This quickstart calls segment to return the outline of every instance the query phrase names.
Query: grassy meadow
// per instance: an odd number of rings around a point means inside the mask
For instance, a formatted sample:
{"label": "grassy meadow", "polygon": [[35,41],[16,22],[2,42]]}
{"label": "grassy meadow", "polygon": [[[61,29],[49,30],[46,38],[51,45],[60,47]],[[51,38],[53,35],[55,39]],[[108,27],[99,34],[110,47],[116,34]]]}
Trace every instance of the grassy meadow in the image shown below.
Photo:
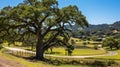
{"label": "grassy meadow", "polygon": [[[75,56],[75,55],[78,56],[93,55],[104,54],[107,52],[104,50],[99,50],[91,49],[85,48],[87,49],[74,49],[72,55]],[[45,52],[47,53],[57,55],[66,55],[67,51],[65,51],[65,48],[54,48],[53,47],[52,52],[49,50]]]}
{"label": "grassy meadow", "polygon": [[117,55],[113,56],[108,56],[98,57],[93,58],[95,59],[109,59],[113,60],[118,61],[120,62],[120,50],[115,50],[117,53]]}
{"label": "grassy meadow", "polygon": [[3,48],[0,52],[0,56],[2,56],[2,57],[7,59],[10,60],[18,62],[26,66],[27,67],[90,67],[92,66],[88,66],[84,65],[86,66],[80,65],[71,65],[67,64],[55,65],[49,64],[44,62],[38,61],[34,61],[34,62],[23,58],[14,56],[10,54],[5,53],[1,52],[5,50]]}
{"label": "grassy meadow", "polygon": [[[87,66],[85,65],[85,66],[78,64],[80,65],[74,64],[76,65],[72,64],[62,64],[56,65],[44,62],[36,61],[33,62],[33,61],[19,57],[16,57],[16,56],[4,53],[3,54],[1,50],[0,53],[0,55],[3,57],[8,59],[11,60],[18,62],[28,67],[93,67],[91,66]],[[75,47],[75,49],[73,51],[72,56],[83,56],[96,55],[105,54],[108,52],[105,50],[98,50],[94,49],[94,45],[97,45],[92,41],[86,41],[78,40],[74,46],[76,46],[77,46],[77,48]],[[68,59],[66,60],[75,61],[73,60],[80,62],[81,60],[85,60],[85,64],[86,63],[86,62],[91,63],[91,61],[94,61],[104,59],[105,61],[111,59],[115,59],[113,60],[118,61],[120,57],[120,50],[116,50],[116,53],[117,51],[118,55],[114,56],[97,57],[93,58],[88,58],[88,60],[86,59],[79,59],[71,58],[73,59]],[[52,53],[50,49],[49,49],[44,53],[48,54],[57,55],[63,56],[67,55],[67,52],[65,48],[61,47],[53,47],[52,49]],[[21,43],[17,42],[16,41],[17,46],[14,46],[13,44],[9,47],[13,47],[29,50],[31,50],[31,47],[29,46],[25,47],[21,46]],[[58,58],[57,60],[62,61],[64,62],[63,58]],[[8,44],[7,42],[3,44],[6,46],[9,46],[6,44]],[[54,56],[52,59],[54,60],[56,60],[56,59]],[[86,42],[86,45],[82,44],[85,42]],[[32,51],[36,51],[34,48]],[[52,58],[48,58],[49,59],[51,59]]]}

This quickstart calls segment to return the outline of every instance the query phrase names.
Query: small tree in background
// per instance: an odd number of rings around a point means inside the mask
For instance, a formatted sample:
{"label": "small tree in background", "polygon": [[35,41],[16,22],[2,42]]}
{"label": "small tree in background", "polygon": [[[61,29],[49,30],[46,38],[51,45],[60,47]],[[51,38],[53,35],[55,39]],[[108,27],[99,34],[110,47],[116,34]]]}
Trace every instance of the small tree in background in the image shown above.
{"label": "small tree in background", "polygon": [[116,44],[115,42],[116,46],[115,44],[116,49],[120,49],[120,39],[116,39]]}
{"label": "small tree in background", "polygon": [[83,44],[86,48],[86,45],[89,44],[85,41],[84,40]]}
{"label": "small tree in background", "polygon": [[71,41],[70,41],[72,45],[75,45],[75,42],[72,38]]}
{"label": "small tree in background", "polygon": [[120,47],[118,41],[112,37],[107,37],[103,42],[103,46],[108,46],[111,50],[115,47],[116,49],[120,49],[118,48]]}

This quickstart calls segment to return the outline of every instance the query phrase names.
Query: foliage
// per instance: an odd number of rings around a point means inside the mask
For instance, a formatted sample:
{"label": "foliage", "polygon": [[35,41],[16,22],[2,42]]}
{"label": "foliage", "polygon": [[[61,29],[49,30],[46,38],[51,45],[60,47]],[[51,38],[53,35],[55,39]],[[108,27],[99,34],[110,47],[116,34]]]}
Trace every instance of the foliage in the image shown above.
{"label": "foliage", "polygon": [[70,41],[72,45],[76,45],[74,44],[76,43],[72,38],[71,41]]}
{"label": "foliage", "polygon": [[119,43],[119,41],[118,41],[112,37],[107,37],[103,42],[103,46],[109,46],[112,51],[112,48],[116,47],[114,48],[119,49],[120,48]]}
{"label": "foliage", "polygon": [[[86,17],[83,15],[82,14],[77,7],[78,6],[73,5],[73,6],[71,5],[64,7],[60,9],[59,7],[58,9],[58,1],[56,0],[24,0],[24,2],[14,7],[4,7],[0,12],[0,21],[1,27],[0,31],[3,33],[1,37],[3,37],[3,40],[7,41],[12,43],[16,41],[21,41],[27,44],[28,43],[30,44],[31,41],[34,41],[31,43],[36,43],[36,58],[42,60],[44,59],[43,55],[44,51],[53,46],[58,45],[58,44],[68,48],[70,51],[74,48],[69,46],[71,45],[68,42],[68,41],[70,37],[69,33],[71,33],[71,29],[66,27],[65,25],[72,27],[72,24],[76,24],[79,26],[83,27],[88,25],[87,20],[86,22]],[[31,35],[34,39],[30,38],[29,40],[29,35],[30,37]],[[63,38],[64,39],[60,39],[59,36],[62,36]],[[27,41],[29,42],[26,42]]]}
{"label": "foliage", "polygon": [[92,35],[90,39],[94,41],[97,41],[98,37],[93,35],[93,37]]}
{"label": "foliage", "polygon": [[120,64],[119,63],[112,60],[104,60],[90,59],[85,59],[71,58],[53,58],[49,59],[53,61],[49,62],[54,64],[54,62],[57,62],[55,64],[58,65],[63,64],[67,64],[80,65],[78,64],[85,66],[83,65],[87,65],[93,67],[109,67],[107,66],[112,67],[119,67]]}
{"label": "foliage", "polygon": [[96,49],[98,49],[98,45],[94,45],[94,49],[98,50]]}
{"label": "foliage", "polygon": [[86,40],[84,43],[83,41],[83,45],[86,46],[87,44]]}
{"label": "foliage", "polygon": [[69,56],[72,55],[73,49],[74,51],[74,46],[70,45],[66,50],[67,50],[67,53]]}

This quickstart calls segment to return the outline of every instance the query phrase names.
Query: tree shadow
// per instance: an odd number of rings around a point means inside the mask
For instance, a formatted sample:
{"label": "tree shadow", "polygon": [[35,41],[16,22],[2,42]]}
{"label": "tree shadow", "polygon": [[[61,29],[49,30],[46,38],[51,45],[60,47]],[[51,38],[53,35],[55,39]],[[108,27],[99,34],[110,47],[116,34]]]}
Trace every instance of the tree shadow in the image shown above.
{"label": "tree shadow", "polygon": [[61,52],[46,52],[46,54],[61,54]]}
{"label": "tree shadow", "polygon": [[106,48],[105,49],[105,50],[109,51],[115,51],[119,49],[113,48],[112,49],[112,50],[108,47]]}

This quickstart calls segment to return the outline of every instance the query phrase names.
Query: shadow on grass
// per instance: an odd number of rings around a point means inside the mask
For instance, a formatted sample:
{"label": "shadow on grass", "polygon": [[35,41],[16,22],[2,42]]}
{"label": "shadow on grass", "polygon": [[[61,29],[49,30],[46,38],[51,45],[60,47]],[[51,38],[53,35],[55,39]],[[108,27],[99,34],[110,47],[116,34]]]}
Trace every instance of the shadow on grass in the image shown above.
{"label": "shadow on grass", "polygon": [[[80,65],[84,66],[97,67],[109,67],[107,66],[112,67],[119,67],[120,65],[120,64],[116,62],[113,60],[109,60],[105,61],[107,60],[92,59],[82,59],[78,60],[77,58],[77,60],[75,59],[63,58],[65,59],[54,58],[50,58],[48,59],[43,59],[45,60],[41,62],[43,62],[54,65],[58,66],[63,65]],[[32,62],[41,61],[39,60],[38,60],[33,57],[29,57],[25,58],[24,56],[24,59],[26,59]]]}
{"label": "shadow on grass", "polygon": [[[68,58],[57,58],[49,57],[43,60],[42,61],[43,62],[54,65],[58,66],[61,65],[67,64],[70,65],[68,64],[73,65],[85,65],[93,67],[109,67],[107,66],[112,67],[119,67],[120,65],[120,64],[112,60],[108,61],[110,60],[105,61],[107,60],[92,59],[82,59]],[[11,54],[11,55],[25,59],[31,62],[36,62],[41,60],[36,59],[34,56],[32,56],[28,55],[30,56],[22,56]],[[10,54],[10,53],[9,52],[9,54]]]}
{"label": "shadow on grass", "polygon": [[83,46],[75,46],[75,48],[80,49],[93,49],[93,47]]}
{"label": "shadow on grass", "polygon": [[61,54],[61,52],[46,52],[46,54]]}
{"label": "shadow on grass", "polygon": [[105,50],[108,51],[115,51],[119,49],[113,48],[112,50],[108,47],[106,47]]}

